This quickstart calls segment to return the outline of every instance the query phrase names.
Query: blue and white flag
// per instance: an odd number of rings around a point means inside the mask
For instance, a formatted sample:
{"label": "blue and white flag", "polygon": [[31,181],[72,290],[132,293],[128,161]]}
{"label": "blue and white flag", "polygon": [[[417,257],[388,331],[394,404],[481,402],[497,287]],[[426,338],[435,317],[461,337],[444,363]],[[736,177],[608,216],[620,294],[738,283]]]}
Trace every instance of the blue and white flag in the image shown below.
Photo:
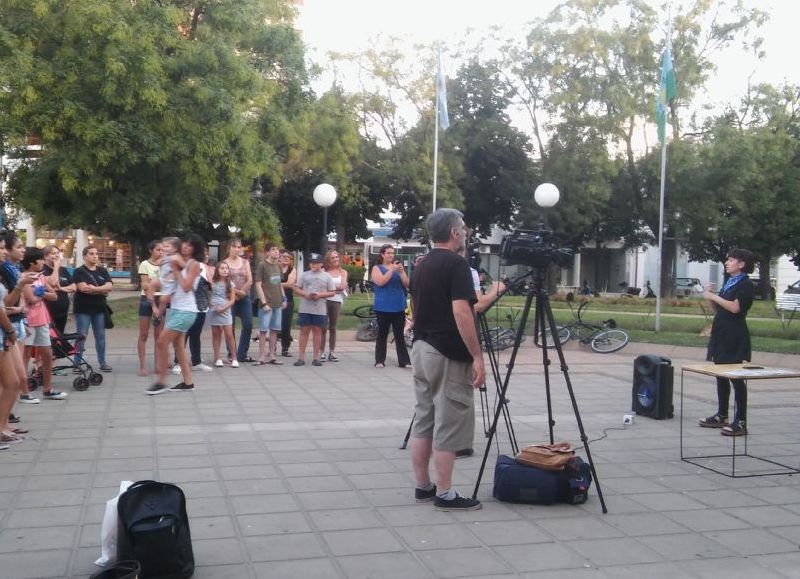
{"label": "blue and white flag", "polygon": [[438,57],[438,70],[436,82],[437,103],[438,111],[438,121],[440,126],[443,130],[447,130],[449,126],[449,119],[447,106],[446,81],[442,65],[441,53],[441,49],[439,46]]}

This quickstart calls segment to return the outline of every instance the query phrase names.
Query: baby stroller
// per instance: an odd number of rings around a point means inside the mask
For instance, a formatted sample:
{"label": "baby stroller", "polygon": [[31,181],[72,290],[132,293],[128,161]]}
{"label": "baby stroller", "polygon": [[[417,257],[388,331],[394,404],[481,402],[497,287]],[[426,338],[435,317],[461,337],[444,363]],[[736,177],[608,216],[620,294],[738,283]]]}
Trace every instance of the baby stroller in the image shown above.
{"label": "baby stroller", "polygon": [[[81,374],[73,380],[73,388],[78,391],[86,391],[90,385],[100,385],[103,381],[103,375],[93,371],[92,367],[85,359],[80,352],[80,347],[87,337],[77,333],[60,334],[52,324],[49,329],[51,340],[51,346],[54,362],[52,371],[72,369],[74,374]],[[42,382],[42,371],[40,366],[33,370],[32,376],[28,380],[29,388],[34,391]],[[57,364],[55,360],[63,360],[62,364]]]}

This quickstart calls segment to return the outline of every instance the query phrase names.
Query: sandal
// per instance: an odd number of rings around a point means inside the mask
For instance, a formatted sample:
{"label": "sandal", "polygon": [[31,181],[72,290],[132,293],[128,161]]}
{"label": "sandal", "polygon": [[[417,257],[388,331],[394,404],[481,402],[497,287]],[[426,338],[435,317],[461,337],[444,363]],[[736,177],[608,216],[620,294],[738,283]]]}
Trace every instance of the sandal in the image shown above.
{"label": "sandal", "polygon": [[267,362],[268,364],[277,365],[283,365],[283,362],[274,358],[272,359],[271,359]]}
{"label": "sandal", "polygon": [[26,434],[30,432],[27,429],[12,427],[7,430],[13,434]]}
{"label": "sandal", "polygon": [[252,366],[262,366],[266,364],[266,362],[264,361],[254,361],[252,364]]}
{"label": "sandal", "polygon": [[376,368],[385,368],[385,364],[383,363],[378,362],[373,366]]}

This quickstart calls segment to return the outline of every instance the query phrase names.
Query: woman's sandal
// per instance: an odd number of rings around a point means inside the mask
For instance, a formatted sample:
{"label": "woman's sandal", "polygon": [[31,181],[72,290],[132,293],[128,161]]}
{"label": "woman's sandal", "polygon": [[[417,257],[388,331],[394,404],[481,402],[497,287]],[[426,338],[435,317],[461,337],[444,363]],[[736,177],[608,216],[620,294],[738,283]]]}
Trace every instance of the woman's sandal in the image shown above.
{"label": "woman's sandal", "polygon": [[381,368],[381,369],[385,367],[386,366],[382,363],[378,362],[373,366],[376,368]]}

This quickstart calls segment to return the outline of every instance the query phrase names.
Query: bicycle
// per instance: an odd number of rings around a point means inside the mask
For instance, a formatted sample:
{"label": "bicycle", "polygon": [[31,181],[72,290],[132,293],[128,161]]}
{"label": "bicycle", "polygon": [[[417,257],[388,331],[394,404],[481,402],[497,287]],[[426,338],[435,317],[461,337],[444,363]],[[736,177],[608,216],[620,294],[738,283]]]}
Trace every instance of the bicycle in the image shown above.
{"label": "bicycle", "polygon": [[[352,313],[358,318],[364,320],[356,332],[356,340],[362,342],[369,342],[377,340],[378,328],[377,316],[371,304],[365,304],[355,308]],[[407,348],[411,349],[413,341],[413,323],[410,317],[406,315],[406,319],[404,329],[404,338]],[[393,336],[390,336],[390,344],[394,340]]]}
{"label": "bicycle", "polygon": [[[516,317],[520,314],[515,309],[506,313],[506,319],[508,322],[508,326],[499,326],[488,329],[489,339],[489,344],[485,343],[483,332],[478,333],[484,351],[489,351],[489,345],[493,351],[498,351],[506,349],[513,346],[515,342],[517,331]],[[526,336],[523,334],[521,338],[521,342],[525,342]]]}
{"label": "bicycle", "polygon": [[[575,320],[563,325],[556,326],[556,336],[554,337],[549,328],[545,328],[544,335],[549,349],[555,347],[557,339],[559,345],[563,345],[573,337],[582,343],[589,345],[594,352],[601,353],[610,353],[618,351],[625,347],[629,341],[629,335],[623,330],[618,328],[615,320],[609,319],[598,324],[586,322],[582,319],[582,315],[591,302],[587,300],[582,302],[575,312],[572,301],[567,301]],[[540,336],[536,334],[534,341],[538,347],[542,347]]]}

